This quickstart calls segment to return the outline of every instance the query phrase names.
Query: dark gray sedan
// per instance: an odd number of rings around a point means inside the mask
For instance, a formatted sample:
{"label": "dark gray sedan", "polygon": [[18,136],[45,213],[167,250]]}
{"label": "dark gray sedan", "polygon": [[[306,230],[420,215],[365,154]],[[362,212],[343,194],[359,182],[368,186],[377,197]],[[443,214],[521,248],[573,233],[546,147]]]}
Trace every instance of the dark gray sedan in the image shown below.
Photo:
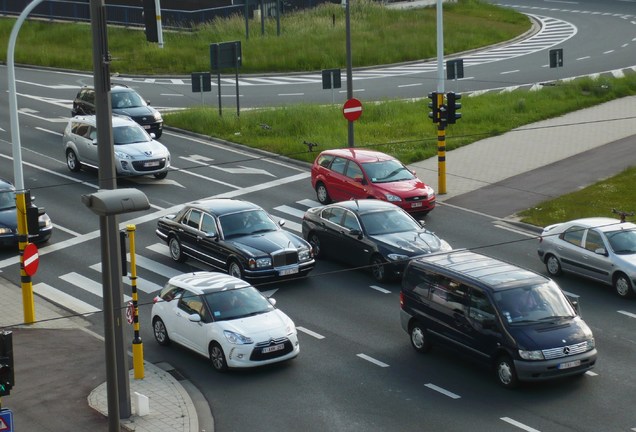
{"label": "dark gray sedan", "polygon": [[634,295],[634,287],[636,283],[636,224],[629,222],[622,222],[618,219],[601,217],[579,219],[545,227],[541,235],[538,250],[539,257],[545,263],[548,273],[552,276],[557,276],[564,272],[576,274],[612,286],[620,297],[629,297]]}
{"label": "dark gray sedan", "polygon": [[329,256],[357,267],[369,268],[374,278],[380,282],[401,274],[408,261],[413,257],[439,251],[448,251],[452,249],[449,244],[424,227],[404,210],[388,202],[372,199],[362,199],[341,202],[309,209],[304,215],[302,225],[303,237],[309,241],[316,257]]}
{"label": "dark gray sedan", "polygon": [[162,217],[158,220],[156,234],[169,245],[171,259],[180,263],[189,258],[196,259],[240,279],[255,280],[277,280],[307,275],[313,268],[315,264],[311,247],[308,242],[296,235],[282,229],[283,221],[276,223],[267,212],[255,204],[245,201],[233,199],[210,199],[185,204],[178,213]]}

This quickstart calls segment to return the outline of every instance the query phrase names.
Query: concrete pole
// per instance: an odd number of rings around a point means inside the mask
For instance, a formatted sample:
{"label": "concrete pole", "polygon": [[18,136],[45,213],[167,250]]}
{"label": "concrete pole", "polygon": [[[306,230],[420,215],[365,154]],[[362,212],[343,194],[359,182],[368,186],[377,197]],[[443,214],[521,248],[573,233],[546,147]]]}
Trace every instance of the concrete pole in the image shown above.
{"label": "concrete pole", "polygon": [[[108,410],[109,426],[111,432],[119,431],[119,419],[131,417],[131,403],[130,399],[128,358],[123,339],[123,302],[122,269],[120,258],[120,240],[117,215],[100,216],[102,276],[104,311],[104,324],[106,353]],[[112,134],[112,111],[110,95],[110,77],[109,70],[110,56],[108,52],[106,17],[104,0],[91,0],[91,25],[93,32],[93,57],[96,117],[99,167],[98,177],[100,189],[116,189],[117,185]]]}
{"label": "concrete pole", "polygon": [[[350,19],[350,4],[351,0],[344,0],[346,3],[345,13],[346,17],[346,52],[347,72],[346,70],[347,78],[347,101],[353,98],[352,68],[351,38]],[[354,140],[354,121],[348,121],[348,147],[355,147]]]}
{"label": "concrete pole", "polygon": [[155,0],[156,20],[158,39],[158,44],[159,48],[164,48],[162,29],[161,8],[160,4],[160,0]]}

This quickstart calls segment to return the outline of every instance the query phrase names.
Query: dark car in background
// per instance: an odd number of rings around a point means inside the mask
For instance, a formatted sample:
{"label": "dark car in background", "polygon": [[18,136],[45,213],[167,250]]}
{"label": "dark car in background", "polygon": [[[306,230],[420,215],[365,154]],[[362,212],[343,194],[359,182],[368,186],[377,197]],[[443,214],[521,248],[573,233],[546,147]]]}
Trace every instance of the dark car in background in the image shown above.
{"label": "dark car in background", "polygon": [[[161,138],[163,127],[163,119],[161,113],[148,104],[150,102],[142,98],[142,96],[133,89],[121,84],[111,86],[111,97],[112,113],[123,115],[129,117],[142,126],[149,134],[153,133],[155,138]],[[73,101],[73,105],[71,113],[72,117],[79,115],[92,115],[96,114],[95,103],[95,88],[86,86],[80,89]]]}
{"label": "dark car in background", "polygon": [[191,257],[238,278],[254,281],[270,281],[305,276],[314,268],[315,263],[311,246],[299,236],[282,229],[283,221],[276,223],[268,213],[257,205],[246,201],[234,199],[207,199],[186,204],[175,214],[164,216],[157,221],[156,235],[168,244],[171,258],[178,263]]}
{"label": "dark car in background", "polygon": [[319,202],[324,205],[336,201],[371,198],[392,203],[411,213],[427,214],[435,207],[436,199],[435,191],[421,180],[410,170],[397,159],[389,155],[377,151],[353,148],[326,150],[320,153],[313,163],[311,170],[311,182]]}
{"label": "dark car in background", "polygon": [[[7,247],[12,247],[18,245],[17,220],[16,195],[14,186],[9,181],[0,178],[0,246]],[[53,228],[51,220],[45,212],[43,208],[38,208],[38,219],[39,231],[36,233],[29,233],[29,241],[35,243],[44,243],[48,241],[52,234]],[[33,201],[33,197],[30,203],[25,203],[32,206]]]}
{"label": "dark car in background", "polygon": [[374,278],[379,281],[384,281],[392,277],[401,275],[404,268],[411,258],[433,252],[448,251],[452,249],[450,245],[425,228],[409,214],[393,204],[373,199],[362,199],[346,201],[309,209],[304,215],[302,225],[303,236],[312,246],[316,258],[329,256],[357,267],[369,267]]}

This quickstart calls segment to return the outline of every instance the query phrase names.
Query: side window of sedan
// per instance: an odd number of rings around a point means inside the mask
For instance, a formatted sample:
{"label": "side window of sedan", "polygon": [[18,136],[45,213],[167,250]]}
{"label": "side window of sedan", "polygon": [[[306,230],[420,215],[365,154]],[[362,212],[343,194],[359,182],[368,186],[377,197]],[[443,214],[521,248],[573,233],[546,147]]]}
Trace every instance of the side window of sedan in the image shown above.
{"label": "side window of sedan", "polygon": [[196,295],[191,292],[186,290],[181,297],[181,299],[178,304],[178,308],[182,310],[189,315],[195,313],[199,314],[202,318],[205,314],[202,300],[200,296]]}
{"label": "side window of sedan", "polygon": [[201,212],[198,210],[192,209],[185,217],[183,221],[184,224],[198,230],[200,225],[201,217]]}
{"label": "side window of sedan", "polygon": [[605,247],[601,236],[597,231],[592,230],[588,230],[585,241],[585,249],[594,252],[598,249]]}
{"label": "side window of sedan", "polygon": [[567,242],[580,247],[582,242],[583,235],[585,231],[585,228],[580,226],[572,226],[565,231],[562,235],[562,239]]}
{"label": "side window of sedan", "polygon": [[322,214],[322,218],[332,223],[339,225],[341,225],[342,219],[344,213],[344,209],[339,208],[335,208],[331,208],[325,209]]}
{"label": "side window of sedan", "polygon": [[344,174],[346,168],[347,162],[347,160],[343,158],[337,157],[336,157],[332,163],[330,168],[333,171],[340,174]]}
{"label": "side window of sedan", "polygon": [[345,228],[352,230],[361,230],[360,224],[357,218],[353,212],[347,211],[345,213],[343,224]]}
{"label": "side window of sedan", "polygon": [[218,235],[218,233],[215,222],[214,218],[210,215],[204,212],[201,225],[201,230],[209,236]]}
{"label": "side window of sedan", "polygon": [[363,174],[361,169],[359,165],[353,161],[349,161],[349,163],[347,167],[345,175],[350,178],[355,180],[356,179],[363,179]]}

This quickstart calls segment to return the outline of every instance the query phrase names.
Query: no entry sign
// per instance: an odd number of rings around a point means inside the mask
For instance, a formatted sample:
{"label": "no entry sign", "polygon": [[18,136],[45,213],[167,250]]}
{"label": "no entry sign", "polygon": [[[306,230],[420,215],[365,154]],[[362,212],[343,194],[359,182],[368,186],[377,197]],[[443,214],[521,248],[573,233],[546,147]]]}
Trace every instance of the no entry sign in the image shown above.
{"label": "no entry sign", "polygon": [[362,112],[362,105],[360,101],[354,98],[351,98],[344,103],[343,109],[343,113],[345,118],[349,121],[355,121],[361,116]]}
{"label": "no entry sign", "polygon": [[24,270],[27,275],[32,276],[36,273],[39,263],[39,257],[38,250],[35,244],[29,243],[25,248],[23,252],[23,260]]}

